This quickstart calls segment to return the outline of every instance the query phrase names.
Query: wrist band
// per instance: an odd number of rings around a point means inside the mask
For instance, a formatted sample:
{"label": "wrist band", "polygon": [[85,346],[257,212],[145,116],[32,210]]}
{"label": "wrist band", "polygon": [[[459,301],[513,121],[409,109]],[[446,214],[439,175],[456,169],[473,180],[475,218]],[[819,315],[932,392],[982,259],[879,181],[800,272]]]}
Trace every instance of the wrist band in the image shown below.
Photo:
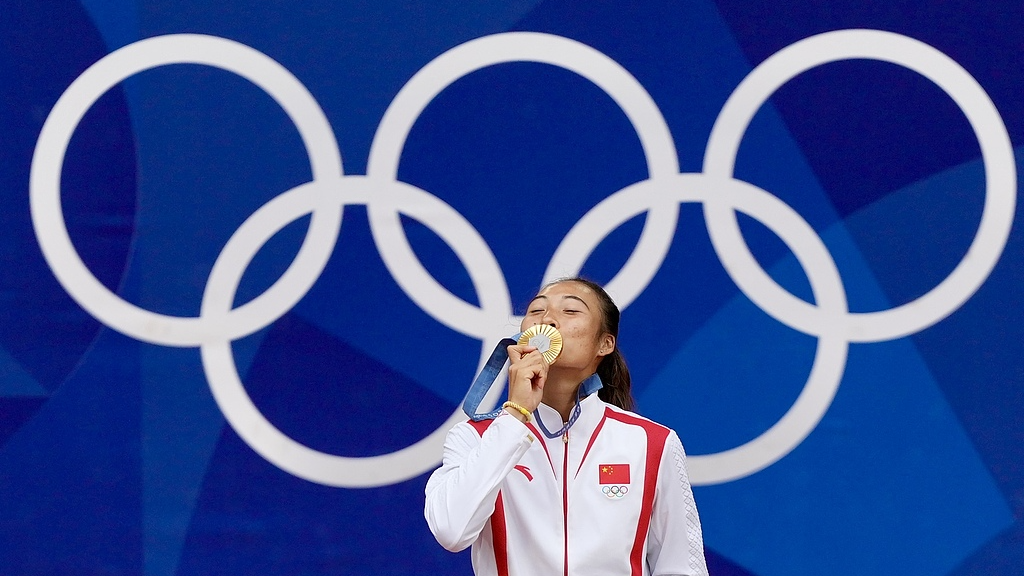
{"label": "wrist band", "polygon": [[530,422],[531,418],[531,412],[519,404],[511,401],[506,401],[502,406],[503,409],[507,408],[511,408],[519,412],[526,418],[526,422]]}

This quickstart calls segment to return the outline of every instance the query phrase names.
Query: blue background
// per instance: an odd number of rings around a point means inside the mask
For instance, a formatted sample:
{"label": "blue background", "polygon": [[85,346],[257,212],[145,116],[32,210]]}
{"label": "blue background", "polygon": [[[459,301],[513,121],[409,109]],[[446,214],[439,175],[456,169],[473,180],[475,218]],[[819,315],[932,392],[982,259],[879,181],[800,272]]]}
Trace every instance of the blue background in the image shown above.
{"label": "blue background", "polygon": [[[357,2],[25,0],[5,3],[0,14],[0,407],[0,565],[4,574],[470,574],[468,554],[450,554],[435,544],[422,518],[424,475],[395,485],[361,489],[327,487],[294,477],[255,454],[229,426],[211,396],[197,349],[144,344],[100,324],[67,295],[42,257],[29,219],[28,174],[39,129],[62,91],[90,65],[118,47],[159,34],[191,32],[227,37],[266,53],[296,75],[322,106],[338,137],[347,174],[365,174],[370,143],[385,109],[409,77],[445,50],[488,33],[537,30],[594,46],[629,70],[649,92],[668,121],[683,172],[698,172],[712,124],[726,99],[753,67],[782,48],[818,32],[872,27],[908,35],[934,46],[965,67],[994,100],[1015,145],[1024,139],[1024,7],[1014,2],[857,2],[678,1]],[[791,454],[761,472],[731,482],[695,488],[712,575],[1007,575],[1024,573],[1024,309],[1016,292],[1024,274],[1024,236],[1016,226],[994,271],[973,297],[942,322],[902,339],[852,345],[839,392],[821,423]],[[71,141],[63,171],[62,201],[73,244],[98,279],[131,303],[164,314],[195,316],[214,259],[243,220],[273,197],[311,179],[308,160],[294,125],[264,92],[227,71],[177,64],[144,72],[108,92],[88,113]],[[815,68],[786,84],[756,116],[741,145],[736,175],[782,198],[816,229],[838,264],[852,311],[884,310],[922,296],[958,265],[977,228],[985,189],[978,145],[961,111],[937,87],[909,70],[878,62],[846,61]],[[510,63],[473,72],[441,93],[418,118],[403,153],[398,177],[446,201],[480,232],[501,265],[518,313],[536,290],[552,253],[573,224],[604,197],[647,176],[643,154],[630,122],[606,94],[571,72],[540,64]],[[316,286],[283,318],[232,346],[249,395],[273,424],[308,447],[349,457],[384,454],[409,445],[436,429],[459,404],[478,360],[479,342],[439,325],[405,295],[381,262],[362,206],[346,207],[339,242]],[[676,428],[691,454],[712,454],[756,438],[787,410],[805,382],[817,341],[768,318],[730,280],[711,246],[699,205],[683,205],[670,253],[652,282],[624,313],[620,342],[632,367],[639,412]],[[450,248],[425,225],[406,217],[403,226],[425,267],[456,296],[478,302],[467,272]],[[746,239],[761,264],[785,287],[811,301],[809,284],[792,254],[757,220],[740,218]],[[309,221],[301,218],[270,241],[243,277],[238,304],[259,295],[290,263]],[[639,215],[609,235],[583,270],[601,283],[613,277],[634,247],[644,220]],[[449,349],[424,346],[441,331]]]}

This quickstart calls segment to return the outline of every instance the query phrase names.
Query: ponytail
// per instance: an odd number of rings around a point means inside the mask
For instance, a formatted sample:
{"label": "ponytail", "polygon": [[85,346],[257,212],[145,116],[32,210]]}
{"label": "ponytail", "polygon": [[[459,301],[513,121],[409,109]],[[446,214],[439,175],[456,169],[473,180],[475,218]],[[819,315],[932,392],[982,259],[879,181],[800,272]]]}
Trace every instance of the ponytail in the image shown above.
{"label": "ponytail", "polygon": [[604,357],[598,367],[597,372],[603,383],[603,387],[598,391],[598,395],[603,401],[629,411],[635,411],[635,402],[631,393],[631,378],[624,358],[617,346],[610,354]]}

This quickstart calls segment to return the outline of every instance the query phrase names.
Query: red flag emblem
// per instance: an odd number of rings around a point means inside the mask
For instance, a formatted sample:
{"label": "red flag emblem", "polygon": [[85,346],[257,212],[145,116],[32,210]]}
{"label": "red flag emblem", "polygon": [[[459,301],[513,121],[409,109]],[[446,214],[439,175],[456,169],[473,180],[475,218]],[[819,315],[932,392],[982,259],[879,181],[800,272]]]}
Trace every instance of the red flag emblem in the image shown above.
{"label": "red flag emblem", "polygon": [[630,484],[630,473],[628,464],[601,464],[599,467],[599,482],[601,485],[610,484]]}

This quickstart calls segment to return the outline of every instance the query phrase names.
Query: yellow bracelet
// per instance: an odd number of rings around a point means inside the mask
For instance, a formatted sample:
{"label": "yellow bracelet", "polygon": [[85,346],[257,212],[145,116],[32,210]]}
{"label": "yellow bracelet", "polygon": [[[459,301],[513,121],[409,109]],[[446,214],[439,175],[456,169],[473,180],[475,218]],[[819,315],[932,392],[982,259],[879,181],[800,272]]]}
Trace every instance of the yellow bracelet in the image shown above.
{"label": "yellow bracelet", "polygon": [[514,409],[522,414],[526,418],[526,422],[530,422],[531,418],[531,412],[525,408],[517,403],[510,401],[506,401],[502,406],[503,409],[508,408]]}

